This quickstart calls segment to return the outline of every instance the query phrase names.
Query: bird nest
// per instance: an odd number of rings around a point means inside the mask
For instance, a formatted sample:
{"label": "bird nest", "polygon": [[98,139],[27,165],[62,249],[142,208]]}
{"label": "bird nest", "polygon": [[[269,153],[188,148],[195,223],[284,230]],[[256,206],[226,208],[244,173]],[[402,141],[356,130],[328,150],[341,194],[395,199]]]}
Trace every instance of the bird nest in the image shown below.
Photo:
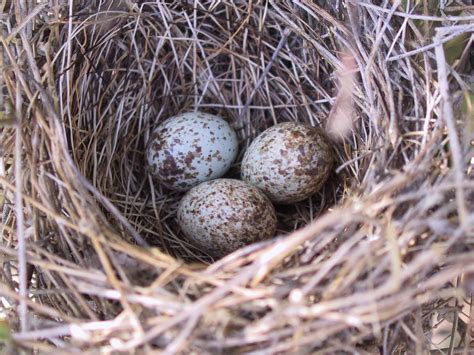
{"label": "bird nest", "polygon": [[[469,151],[472,128],[467,111],[457,109],[465,96],[468,45],[452,63],[448,61],[442,43],[473,30],[468,14],[451,14],[449,25],[438,22],[438,17],[421,15],[422,8],[381,7],[367,2],[284,1],[81,1],[73,1],[3,2],[2,28],[1,139],[2,282],[0,292],[9,329],[8,344],[41,351],[130,350],[207,353],[232,352],[286,353],[291,352],[423,351],[433,348],[433,327],[446,320],[450,323],[450,346],[468,349],[472,324],[461,305],[472,300],[474,264],[473,241],[473,191]],[[278,122],[296,121],[322,127],[331,138],[337,164],[325,187],[309,200],[277,208],[278,237],[244,247],[217,262],[185,241],[174,219],[182,193],[169,191],[153,181],[144,163],[146,142],[153,128],[169,116],[192,110],[221,115],[234,126],[239,139],[240,153],[228,176],[238,177],[242,154],[256,135]],[[431,24],[437,24],[436,37],[427,36]]]}

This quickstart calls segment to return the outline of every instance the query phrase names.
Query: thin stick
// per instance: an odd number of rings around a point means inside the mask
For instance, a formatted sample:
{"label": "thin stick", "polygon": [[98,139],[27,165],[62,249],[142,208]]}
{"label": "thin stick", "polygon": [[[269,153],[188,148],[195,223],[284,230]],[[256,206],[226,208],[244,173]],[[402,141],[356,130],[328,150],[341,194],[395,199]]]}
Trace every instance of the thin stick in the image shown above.
{"label": "thin stick", "polygon": [[[442,107],[443,118],[447,125],[450,144],[451,156],[453,160],[454,176],[456,184],[456,198],[461,226],[467,226],[468,216],[468,212],[465,201],[464,191],[462,185],[464,178],[464,171],[463,156],[461,146],[458,137],[452,105],[452,99],[449,93],[449,86],[447,70],[447,66],[443,44],[440,44],[434,48],[438,66],[438,82],[441,96],[443,100]],[[442,32],[438,30],[434,42],[441,43]]]}
{"label": "thin stick", "polygon": [[[436,16],[422,15],[407,13],[398,11],[394,11],[394,15],[405,18],[408,18],[414,20],[436,21],[440,22],[445,21],[472,21],[474,18],[474,16],[470,15],[466,16]],[[350,2],[364,7],[374,9],[380,12],[385,13],[391,13],[393,10],[386,9],[379,6],[368,3],[360,2],[360,0],[350,0]]]}
{"label": "thin stick", "polygon": [[43,3],[38,5],[24,18],[23,18],[20,24],[9,34],[7,38],[7,42],[9,42],[23,29],[30,24],[33,19],[42,11],[46,8],[47,4]]}
{"label": "thin stick", "polygon": [[272,56],[271,59],[265,68],[248,98],[242,111],[242,116],[246,115],[253,98],[257,92],[259,88],[265,79],[271,68],[279,53],[285,44],[290,31],[287,27],[283,32],[281,39]]}
{"label": "thin stick", "polygon": [[435,41],[428,45],[397,55],[390,57],[385,60],[388,62],[395,61],[415,55],[421,53],[425,52],[432,49],[443,45],[444,44],[457,37],[461,34],[470,31],[474,30],[474,25],[465,25],[464,28],[459,29],[459,32],[453,33],[448,36],[441,38],[435,37]]}
{"label": "thin stick", "polygon": [[16,222],[18,246],[18,260],[19,282],[19,289],[20,299],[19,312],[21,331],[25,333],[28,329],[27,314],[27,307],[26,300],[28,296],[27,289],[27,274],[26,251],[26,245],[24,229],[24,214],[23,209],[22,184],[23,180],[22,175],[22,120],[21,109],[22,105],[21,94],[21,90],[17,87],[16,115],[15,154],[15,185],[16,189],[15,194],[15,202]]}

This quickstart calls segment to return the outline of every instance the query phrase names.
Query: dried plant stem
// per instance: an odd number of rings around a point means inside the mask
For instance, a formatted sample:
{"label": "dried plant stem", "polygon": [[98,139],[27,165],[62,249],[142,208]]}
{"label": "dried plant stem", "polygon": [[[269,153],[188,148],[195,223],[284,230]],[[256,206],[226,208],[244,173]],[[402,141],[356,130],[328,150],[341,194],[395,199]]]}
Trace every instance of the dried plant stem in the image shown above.
{"label": "dried plant stem", "polygon": [[[442,44],[438,44],[435,48],[435,53],[438,66],[438,82],[442,99],[442,107],[443,119],[447,126],[450,144],[451,155],[453,162],[453,172],[456,184],[456,198],[461,225],[465,228],[467,228],[470,219],[465,202],[465,196],[462,184],[465,177],[464,168],[465,164],[454,117],[451,94],[449,92],[449,86],[447,70],[447,66],[444,49]],[[442,38],[444,35],[441,30],[438,30],[435,38],[437,43],[442,43]]]}
{"label": "dried plant stem", "polygon": [[[22,194],[23,190],[22,151],[22,113],[21,109],[22,101],[20,96],[17,96],[16,106],[15,143],[15,185],[16,189],[15,194],[16,226],[16,233],[18,244],[18,271],[19,293],[20,298],[19,305],[19,314],[21,331],[25,333],[28,329],[27,308],[26,301],[28,297],[27,263],[26,258],[26,241],[24,223],[23,200]],[[16,91],[20,94],[21,90]]]}

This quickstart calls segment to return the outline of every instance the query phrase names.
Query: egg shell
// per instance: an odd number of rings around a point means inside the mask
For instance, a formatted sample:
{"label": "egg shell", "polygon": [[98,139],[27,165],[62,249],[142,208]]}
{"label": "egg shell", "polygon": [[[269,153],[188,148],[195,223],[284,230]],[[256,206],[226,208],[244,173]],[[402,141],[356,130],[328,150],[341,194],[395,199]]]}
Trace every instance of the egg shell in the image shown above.
{"label": "egg shell", "polygon": [[230,179],[218,179],[200,184],[189,191],[180,202],[177,213],[177,219],[182,231],[191,243],[215,258],[220,258],[232,252],[245,245],[272,237],[275,233],[277,220],[275,210],[268,197],[255,187],[240,180]]}
{"label": "egg shell", "polygon": [[267,194],[273,202],[285,204],[300,201],[309,197],[320,189],[329,176],[333,163],[333,156],[330,144],[321,129],[305,124],[289,122],[275,125],[261,133],[251,144],[244,155],[241,167],[241,174],[243,180],[259,188]]}
{"label": "egg shell", "polygon": [[186,191],[202,182],[221,177],[228,171],[238,152],[238,142],[236,134],[232,127],[223,119],[217,116],[200,112],[189,112],[169,118],[153,131],[147,148],[147,158],[150,172],[155,179],[170,189],[181,191]]}

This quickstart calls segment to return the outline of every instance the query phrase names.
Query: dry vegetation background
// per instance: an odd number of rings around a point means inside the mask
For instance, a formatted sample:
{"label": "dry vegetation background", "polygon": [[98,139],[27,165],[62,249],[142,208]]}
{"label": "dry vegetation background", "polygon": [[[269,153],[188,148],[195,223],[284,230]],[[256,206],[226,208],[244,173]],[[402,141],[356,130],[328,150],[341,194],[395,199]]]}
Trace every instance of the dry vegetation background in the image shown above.
{"label": "dry vegetation background", "polygon": [[[296,1],[135,1],[0,0],[0,148],[1,310],[0,336],[5,352],[17,349],[57,352],[160,350],[169,353],[427,353],[472,353],[474,330],[474,183],[472,179],[474,160],[473,57],[474,7],[469,1],[398,0]],[[196,250],[183,239],[173,217],[180,196],[152,183],[144,165],[144,147],[151,130],[164,118],[193,108],[225,116],[238,132],[242,154],[254,136],[277,121],[303,121],[324,127],[332,137],[338,164],[325,189],[311,199],[292,206],[278,207],[279,238],[246,247],[215,263],[201,250]],[[238,162],[229,176],[238,176]]]}

